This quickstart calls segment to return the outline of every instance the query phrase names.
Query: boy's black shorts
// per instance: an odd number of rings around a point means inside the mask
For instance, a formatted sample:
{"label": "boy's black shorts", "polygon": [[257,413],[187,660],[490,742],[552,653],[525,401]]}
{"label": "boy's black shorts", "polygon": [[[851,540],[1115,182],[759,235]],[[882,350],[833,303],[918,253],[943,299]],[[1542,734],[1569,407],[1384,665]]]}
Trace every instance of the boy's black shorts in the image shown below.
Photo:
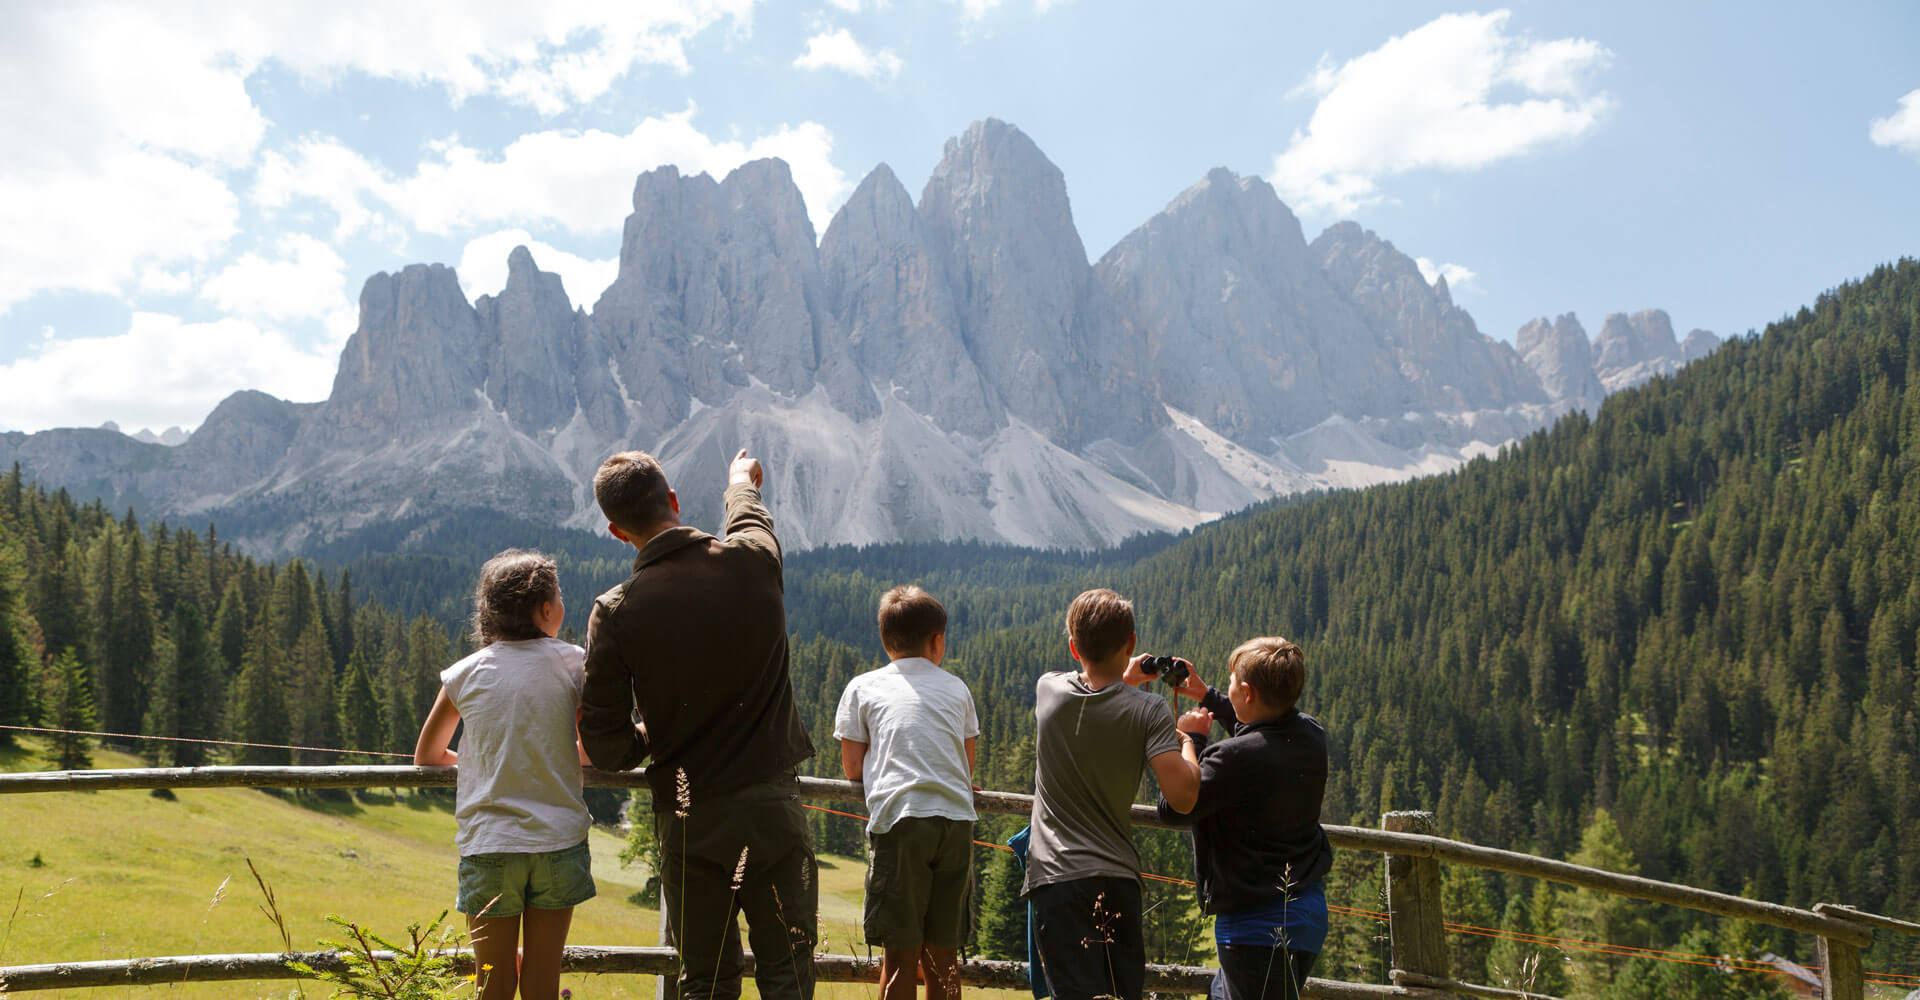
{"label": "boy's black shorts", "polygon": [[900,818],[887,832],[870,836],[863,925],[867,943],[888,949],[917,950],[924,944],[957,949],[964,944],[969,928],[972,864],[972,822],[932,817]]}
{"label": "boy's black shorts", "polygon": [[1047,981],[1056,1000],[1091,1000],[1098,997],[1140,1000],[1144,988],[1145,962],[1140,885],[1136,878],[1092,877],[1042,885],[1031,890],[1027,897],[1033,909],[1034,933]]}

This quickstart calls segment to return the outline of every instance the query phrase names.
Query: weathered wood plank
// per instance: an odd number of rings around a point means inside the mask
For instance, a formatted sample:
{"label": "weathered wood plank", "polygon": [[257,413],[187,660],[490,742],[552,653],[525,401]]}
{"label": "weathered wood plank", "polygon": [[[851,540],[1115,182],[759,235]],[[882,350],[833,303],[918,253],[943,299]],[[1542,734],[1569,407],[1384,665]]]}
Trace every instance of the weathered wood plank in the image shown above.
{"label": "weathered wood plank", "polygon": [[[1445,980],[1450,973],[1438,861],[1430,857],[1391,853],[1386,856],[1386,884],[1392,964],[1398,968]],[[1431,834],[1434,828],[1432,812],[1388,812],[1382,818],[1383,830],[1400,833]]]}
{"label": "weathered wood plank", "polygon": [[1821,966],[1820,974],[1823,1000],[1864,1000],[1865,990],[1864,972],[1860,956],[1860,949],[1850,944],[1821,937],[1818,941],[1818,959]]}
{"label": "weathered wood plank", "polygon": [[[283,980],[300,978],[287,964],[292,959],[322,971],[343,969],[339,952],[323,951],[291,954],[253,954],[178,956],[125,960],[60,963],[0,968],[0,981],[8,992],[21,993],[47,990],[207,982]],[[673,976],[679,964],[671,948],[567,946],[563,967],[569,973]],[[1024,990],[1028,983],[1025,963],[977,960],[962,963],[961,978],[967,986]],[[1214,974],[1211,969],[1187,966],[1148,966],[1147,988],[1160,994],[1204,994]],[[823,981],[879,983],[878,959],[848,955],[815,955],[816,976]],[[457,969],[463,974],[472,974],[472,951],[453,952]],[[1343,992],[1345,984],[1333,983],[1323,996],[1373,996],[1405,994]],[[753,955],[745,955],[748,975],[753,974]],[[376,952],[381,958],[392,959],[391,952]]]}
{"label": "weathered wood plank", "polygon": [[1883,915],[1860,910],[1840,904],[1819,903],[1813,906],[1813,912],[1823,915],[1915,936],[1920,936],[1920,924]]}
{"label": "weathered wood plank", "polygon": [[1398,986],[1423,987],[1451,994],[1493,998],[1497,1000],[1560,1000],[1549,995],[1462,982],[1448,978],[1429,976],[1395,968],[1389,975]]}

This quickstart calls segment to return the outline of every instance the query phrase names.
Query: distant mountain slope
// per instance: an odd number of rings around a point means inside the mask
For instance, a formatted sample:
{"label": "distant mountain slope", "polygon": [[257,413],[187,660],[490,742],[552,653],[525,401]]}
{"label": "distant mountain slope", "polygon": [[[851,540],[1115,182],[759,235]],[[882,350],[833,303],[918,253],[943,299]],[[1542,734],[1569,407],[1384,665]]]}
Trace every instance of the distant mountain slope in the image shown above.
{"label": "distant mountain slope", "polygon": [[[745,445],[767,459],[770,500],[792,547],[963,539],[1070,548],[1108,547],[1137,532],[1179,530],[1275,495],[1388,481],[1445,470],[1535,429],[1585,399],[1551,393],[1515,350],[1483,335],[1442,283],[1429,287],[1410,258],[1376,235],[1344,222],[1310,243],[1267,183],[1216,169],[1091,266],[1073,220],[1064,176],[1022,131],[989,119],[951,139],[916,203],[884,164],[868,175],[818,240],[787,166],[776,159],[746,163],[721,180],[662,167],[637,178],[614,283],[606,289],[567,289],[522,247],[511,254],[505,288],[469,304],[451,268],[422,264],[369,277],[327,401],[296,405],[245,392],[225,401],[185,443],[171,448],[103,430],[0,435],[0,461],[19,461],[39,481],[159,516],[221,519],[252,552],[295,553],[388,521],[481,507],[536,523],[594,528],[590,474],[609,452],[639,446],[660,455],[696,520],[715,519],[725,456]],[[1670,364],[1605,331],[1595,353],[1625,371]]]}

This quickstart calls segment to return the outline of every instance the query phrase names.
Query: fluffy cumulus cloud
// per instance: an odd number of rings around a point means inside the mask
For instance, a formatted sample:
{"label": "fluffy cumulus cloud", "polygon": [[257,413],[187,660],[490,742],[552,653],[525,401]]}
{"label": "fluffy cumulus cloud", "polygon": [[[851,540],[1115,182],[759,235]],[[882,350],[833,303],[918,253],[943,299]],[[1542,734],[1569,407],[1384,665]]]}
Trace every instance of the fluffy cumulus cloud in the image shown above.
{"label": "fluffy cumulus cloud", "polygon": [[1609,96],[1593,87],[1592,80],[1612,57],[1597,41],[1578,39],[1537,40],[1508,32],[1509,12],[1502,10],[1486,14],[1447,14],[1340,65],[1327,56],[1299,90],[1318,101],[1306,127],[1295,132],[1286,150],[1276,156],[1271,179],[1291,205],[1313,214],[1345,214],[1386,199],[1378,184],[1382,178],[1418,169],[1472,171],[1591,133],[1611,105]]}
{"label": "fluffy cumulus cloud", "polygon": [[1887,116],[1870,122],[1869,135],[1872,142],[1878,146],[1896,149],[1920,161],[1920,89],[1916,89],[1899,99],[1897,111]]}
{"label": "fluffy cumulus cloud", "polygon": [[106,337],[60,340],[49,337],[26,356],[0,367],[0,425],[27,431],[63,426],[93,426],[110,417],[126,428],[197,425],[222,398],[239,389],[255,389],[299,401],[323,399],[329,391],[336,360],[330,353],[304,350],[282,333],[236,317],[205,323],[188,323],[175,316],[136,311],[125,333]]}
{"label": "fluffy cumulus cloud", "polygon": [[1454,263],[1437,263],[1425,257],[1417,257],[1416,264],[1423,278],[1431,285],[1444,276],[1451,292],[1457,292],[1475,287],[1476,272],[1462,265]]}
{"label": "fluffy cumulus cloud", "polygon": [[273,208],[308,198],[331,209],[342,226],[351,229],[398,219],[417,230],[435,234],[450,234],[482,226],[557,226],[582,234],[618,231],[629,210],[635,176],[656,167],[673,164],[683,172],[723,175],[748,160],[777,156],[788,164],[818,231],[852,189],[847,177],[832,161],[833,137],[825,127],[813,122],[790,125],[749,141],[715,139],[694,126],[694,107],[679,112],[645,119],[625,135],[599,130],[546,130],[523,135],[494,155],[451,141],[438,143],[411,175],[394,176],[334,140],[316,137],[303,142],[284,157],[269,157],[252,197]]}
{"label": "fluffy cumulus cloud", "polygon": [[594,260],[580,257],[535,239],[524,229],[509,229],[494,232],[469,241],[463,250],[456,268],[462,287],[470,299],[497,294],[504,288],[508,272],[507,257],[516,246],[527,246],[538,269],[559,274],[569,299],[574,305],[590,308],[618,274],[618,259]]}
{"label": "fluffy cumulus cloud", "polygon": [[201,291],[204,298],[227,313],[275,321],[324,320],[337,316],[345,298],[346,263],[332,247],[307,234],[289,234],[278,239],[267,253],[249,252],[242,254],[205,283]]}
{"label": "fluffy cumulus cloud", "polygon": [[[0,4],[0,133],[8,136],[7,155],[0,159],[0,225],[9,235],[0,253],[0,312],[42,290],[71,290],[112,294],[177,287],[225,250],[238,225],[239,204],[230,187],[235,173],[253,164],[269,124],[246,90],[246,79],[267,63],[281,64],[320,86],[352,73],[443,89],[454,104],[484,94],[553,114],[605,95],[634,66],[657,65],[686,70],[685,41],[718,23],[749,27],[753,0],[658,0],[624,5],[572,0],[537,4],[443,0],[398,4],[361,0],[323,5],[190,2],[150,5],[90,0],[73,4]],[[366,221],[340,217],[347,230]]]}
{"label": "fluffy cumulus cloud", "polygon": [[793,67],[806,70],[833,69],[870,80],[898,77],[903,65],[902,60],[889,50],[868,50],[845,28],[818,33],[806,40],[806,51],[794,60]]}

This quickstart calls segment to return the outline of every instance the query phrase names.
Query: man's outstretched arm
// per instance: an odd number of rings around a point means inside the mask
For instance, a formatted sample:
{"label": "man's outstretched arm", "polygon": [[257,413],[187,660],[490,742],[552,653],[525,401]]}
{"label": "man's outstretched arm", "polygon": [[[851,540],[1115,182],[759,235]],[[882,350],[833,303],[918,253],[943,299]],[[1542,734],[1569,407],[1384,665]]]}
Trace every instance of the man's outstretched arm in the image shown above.
{"label": "man's outstretched arm", "polygon": [[764,473],[759,462],[742,449],[736,456],[729,469],[729,482],[724,499],[726,514],[725,534],[728,542],[743,544],[765,553],[777,564],[781,563],[782,555],[771,516],[764,504],[759,491]]}

